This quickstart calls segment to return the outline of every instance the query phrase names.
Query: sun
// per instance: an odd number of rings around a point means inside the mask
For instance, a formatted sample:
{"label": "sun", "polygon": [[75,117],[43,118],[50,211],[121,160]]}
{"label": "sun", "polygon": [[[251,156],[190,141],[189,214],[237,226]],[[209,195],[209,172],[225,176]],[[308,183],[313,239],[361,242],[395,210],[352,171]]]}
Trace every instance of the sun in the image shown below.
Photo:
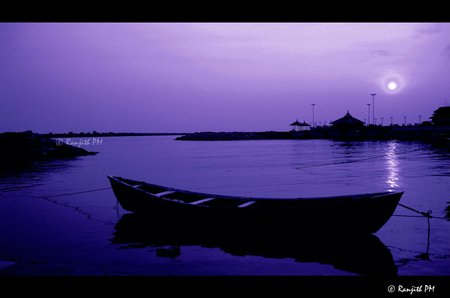
{"label": "sun", "polygon": [[381,78],[380,76],[379,85],[384,92],[391,95],[397,94],[403,91],[406,86],[407,82],[406,78],[398,72],[390,71],[385,73]]}
{"label": "sun", "polygon": [[395,91],[398,87],[398,84],[395,82],[392,81],[387,84],[387,88],[391,91]]}

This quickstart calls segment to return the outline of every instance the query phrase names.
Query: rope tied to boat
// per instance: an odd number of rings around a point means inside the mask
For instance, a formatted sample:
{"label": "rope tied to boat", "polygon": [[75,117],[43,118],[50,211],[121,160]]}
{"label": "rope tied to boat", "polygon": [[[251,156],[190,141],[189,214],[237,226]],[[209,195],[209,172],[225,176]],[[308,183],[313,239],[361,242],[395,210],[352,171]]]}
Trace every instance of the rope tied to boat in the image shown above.
{"label": "rope tied to boat", "polygon": [[112,188],[110,187],[106,187],[104,188],[100,188],[87,190],[75,192],[65,193],[55,195],[43,196],[37,196],[40,198],[50,198],[66,196],[74,195],[79,194],[94,192],[110,189]]}
{"label": "rope tied to boat", "polygon": [[426,252],[422,253],[415,257],[424,260],[430,260],[430,252],[429,254],[430,248],[430,238],[431,230],[430,219],[434,218],[436,218],[431,215],[433,211],[429,210],[426,212],[420,211],[411,207],[399,203],[398,205],[404,208],[419,214],[427,219],[427,243]]}
{"label": "rope tied to boat", "polygon": [[429,219],[432,218],[433,218],[431,209],[426,212],[420,211],[408,206],[399,203],[398,205],[404,208],[412,211],[422,215],[423,216]]}

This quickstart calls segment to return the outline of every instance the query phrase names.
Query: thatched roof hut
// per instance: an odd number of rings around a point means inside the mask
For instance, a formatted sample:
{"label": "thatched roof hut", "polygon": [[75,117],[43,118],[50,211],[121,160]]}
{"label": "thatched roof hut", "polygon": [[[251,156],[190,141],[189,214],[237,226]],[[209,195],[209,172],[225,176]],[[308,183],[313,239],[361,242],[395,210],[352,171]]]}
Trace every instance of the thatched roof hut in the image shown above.
{"label": "thatched roof hut", "polygon": [[333,126],[334,127],[359,127],[364,126],[364,122],[354,117],[347,111],[346,115],[343,117],[331,122],[331,123]]}

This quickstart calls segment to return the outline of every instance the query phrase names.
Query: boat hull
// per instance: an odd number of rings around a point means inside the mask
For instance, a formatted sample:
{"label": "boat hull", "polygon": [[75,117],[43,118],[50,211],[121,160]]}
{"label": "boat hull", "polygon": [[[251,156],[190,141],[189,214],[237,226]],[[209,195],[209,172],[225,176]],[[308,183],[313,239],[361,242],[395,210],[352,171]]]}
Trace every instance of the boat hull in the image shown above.
{"label": "boat hull", "polygon": [[[327,232],[352,233],[375,233],[387,222],[392,215],[403,193],[383,193],[310,199],[260,199],[256,207],[248,208],[200,206],[159,198],[141,189],[133,187],[133,183],[144,183],[118,177],[109,177],[113,191],[123,209],[142,214],[166,225],[181,225],[186,222],[197,224],[200,228],[206,225],[210,228],[216,230],[224,230],[238,227],[252,231],[266,231],[275,230],[289,234],[298,232],[305,233]],[[233,199],[222,196],[222,200]],[[192,192],[186,192],[187,197]]]}

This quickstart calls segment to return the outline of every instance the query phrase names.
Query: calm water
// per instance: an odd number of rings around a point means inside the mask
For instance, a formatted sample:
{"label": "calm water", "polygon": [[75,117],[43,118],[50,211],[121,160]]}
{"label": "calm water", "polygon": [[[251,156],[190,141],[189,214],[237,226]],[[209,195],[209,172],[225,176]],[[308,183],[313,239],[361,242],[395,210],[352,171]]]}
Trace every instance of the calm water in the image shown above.
{"label": "calm water", "polygon": [[[173,136],[158,137],[128,137],[104,138],[101,145],[83,147],[89,150],[99,151],[99,155],[79,158],[75,160],[36,164],[19,172],[4,174],[0,178],[0,274],[37,275],[338,275],[370,274],[375,262],[384,268],[391,266],[397,269],[399,275],[450,275],[450,222],[445,218],[450,199],[450,151],[419,143],[393,142],[336,142],[325,140],[278,140],[256,141],[200,142],[173,141]],[[314,197],[396,190],[405,190],[401,203],[423,211],[432,210],[434,215],[443,219],[432,219],[429,247],[429,259],[422,257],[427,250],[427,220],[419,217],[393,217],[373,238],[357,243],[342,242],[305,243],[299,247],[289,240],[272,243],[266,239],[249,239],[244,243],[228,237],[222,241],[211,243],[206,239],[187,240],[174,255],[175,248],[157,245],[158,236],[144,230],[134,231],[132,225],[121,235],[115,232],[118,221],[127,228],[127,213],[117,207],[115,197],[110,189],[68,195],[64,194],[110,187],[105,175],[110,174],[196,191],[234,195],[276,197]],[[399,215],[418,215],[398,206],[395,213]]]}

